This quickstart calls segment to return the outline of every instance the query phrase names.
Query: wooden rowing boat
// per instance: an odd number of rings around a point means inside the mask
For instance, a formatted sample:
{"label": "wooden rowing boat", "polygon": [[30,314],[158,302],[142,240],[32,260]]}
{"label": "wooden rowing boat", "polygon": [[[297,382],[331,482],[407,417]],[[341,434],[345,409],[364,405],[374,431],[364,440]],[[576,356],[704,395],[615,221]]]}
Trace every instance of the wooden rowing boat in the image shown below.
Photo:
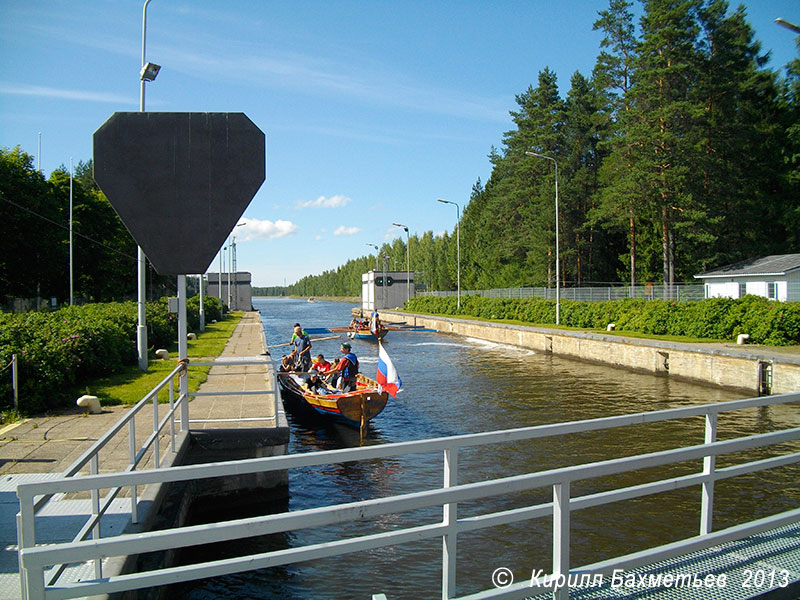
{"label": "wooden rowing boat", "polygon": [[311,392],[303,383],[307,381],[302,375],[278,374],[278,383],[287,409],[299,418],[321,418],[363,429],[369,421],[383,410],[388,400],[388,393],[384,391],[379,392],[377,382],[361,374],[357,374],[357,390],[349,392],[341,392],[334,390],[327,394]]}

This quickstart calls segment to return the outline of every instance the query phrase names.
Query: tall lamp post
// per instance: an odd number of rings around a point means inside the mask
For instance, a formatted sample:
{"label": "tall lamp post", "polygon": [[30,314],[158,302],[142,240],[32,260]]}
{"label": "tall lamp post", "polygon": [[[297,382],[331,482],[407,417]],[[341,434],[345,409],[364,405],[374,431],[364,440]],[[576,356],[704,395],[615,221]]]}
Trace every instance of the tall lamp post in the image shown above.
{"label": "tall lamp post", "polygon": [[364,244],[375,249],[376,251],[376,266],[375,270],[377,274],[378,268],[379,252],[379,247],[376,245],[369,243]]}
{"label": "tall lamp post", "polygon": [[[380,251],[378,246],[370,243],[366,243],[366,245],[371,247],[375,249],[376,253],[376,261],[375,274],[377,275],[379,267],[378,264]],[[377,305],[373,296],[373,303],[372,310],[377,310]],[[373,280],[374,282],[374,277]],[[385,282],[384,283],[385,286]]]}
{"label": "tall lamp post", "polygon": [[[147,350],[146,307],[146,258],[142,248],[137,245],[137,311],[138,315],[137,340],[138,366],[143,371],[147,370],[148,365]],[[159,65],[146,62],[146,22],[147,8],[150,0],[145,0],[143,8],[142,27],[142,41],[140,83],[140,112],[145,112],[145,84],[149,81],[154,81],[160,69]]]}
{"label": "tall lamp post", "polygon": [[70,156],[70,175],[69,198],[69,305],[72,306],[74,302],[74,290],[73,267],[73,181],[74,177],[73,166],[73,160]]}
{"label": "tall lamp post", "polygon": [[556,324],[560,325],[560,272],[559,249],[559,216],[558,193],[558,166],[555,158],[529,151],[525,151],[526,155],[540,158],[552,161],[555,167],[555,229],[556,251]]}
{"label": "tall lamp post", "polygon": [[460,282],[460,207],[457,203],[439,198],[437,198],[437,201],[442,203],[456,205],[457,213],[457,307],[460,308],[461,287]]}
{"label": "tall lamp post", "polygon": [[410,243],[409,228],[405,225],[397,223],[393,223],[393,225],[399,227],[403,228],[407,235],[407,301],[410,300]]}

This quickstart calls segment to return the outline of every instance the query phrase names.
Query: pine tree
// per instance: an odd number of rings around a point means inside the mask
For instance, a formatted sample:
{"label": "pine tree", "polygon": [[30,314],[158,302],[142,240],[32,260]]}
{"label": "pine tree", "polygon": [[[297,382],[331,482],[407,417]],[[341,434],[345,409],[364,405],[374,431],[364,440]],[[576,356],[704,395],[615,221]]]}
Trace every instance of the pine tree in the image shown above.
{"label": "pine tree", "polygon": [[597,204],[590,216],[592,223],[603,223],[606,229],[618,229],[626,231],[628,240],[629,278],[632,287],[637,282],[637,225],[641,209],[635,182],[632,177],[632,162],[630,141],[627,134],[627,123],[631,122],[629,93],[633,84],[634,70],[638,47],[633,24],[632,3],[625,0],[611,0],[608,10],[599,12],[599,18],[594,24],[594,30],[601,29],[605,35],[601,43],[602,49],[593,72],[594,87],[605,93],[606,104],[601,115],[607,122],[608,135],[605,142],[599,145],[606,155],[603,159],[599,176],[603,184],[597,196]]}
{"label": "pine tree", "polygon": [[631,103],[631,119],[626,132],[631,147],[632,167],[637,176],[638,191],[651,209],[651,217],[658,225],[661,241],[663,279],[667,295],[676,279],[675,248],[676,231],[691,237],[694,223],[704,217],[698,207],[694,205],[687,185],[690,166],[696,162],[697,154],[691,144],[693,126],[702,115],[702,108],[692,102],[690,90],[696,85],[699,61],[695,46],[698,29],[696,18],[700,0],[645,0],[642,21],[642,38],[635,63],[635,84],[628,93]]}

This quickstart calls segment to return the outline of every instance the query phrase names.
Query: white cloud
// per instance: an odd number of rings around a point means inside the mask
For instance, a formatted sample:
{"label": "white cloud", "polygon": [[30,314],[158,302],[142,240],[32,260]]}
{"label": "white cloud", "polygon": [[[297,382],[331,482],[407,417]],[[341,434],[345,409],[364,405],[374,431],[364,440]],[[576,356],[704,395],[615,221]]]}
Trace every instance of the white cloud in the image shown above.
{"label": "white cloud", "polygon": [[356,227],[350,227],[340,226],[334,231],[334,235],[353,235],[361,232],[363,229]]}
{"label": "white cloud", "polygon": [[299,208],[307,208],[311,207],[318,208],[336,208],[343,207],[350,203],[351,199],[346,196],[338,194],[330,197],[320,196],[316,200],[306,201],[298,201],[297,206]]}
{"label": "white cloud", "polygon": [[246,218],[241,220],[246,224],[241,228],[236,231],[241,241],[249,241],[257,239],[274,239],[284,237],[293,233],[298,230],[298,226],[290,221],[282,220],[275,221]]}
{"label": "white cloud", "polygon": [[62,89],[44,86],[0,82],[0,93],[4,94],[28,96],[57,98],[60,99],[93,102],[123,104],[131,104],[131,98],[107,93],[94,92],[86,90],[76,90]]}

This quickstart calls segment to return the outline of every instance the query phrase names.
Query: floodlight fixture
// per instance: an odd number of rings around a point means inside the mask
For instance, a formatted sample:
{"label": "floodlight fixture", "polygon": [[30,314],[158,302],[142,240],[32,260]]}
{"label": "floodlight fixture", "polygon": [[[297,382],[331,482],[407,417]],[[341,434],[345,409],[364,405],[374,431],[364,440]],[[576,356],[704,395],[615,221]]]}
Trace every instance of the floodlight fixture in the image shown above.
{"label": "floodlight fixture", "polygon": [[161,66],[154,63],[147,62],[143,67],[140,73],[140,77],[142,81],[154,81],[159,73]]}

